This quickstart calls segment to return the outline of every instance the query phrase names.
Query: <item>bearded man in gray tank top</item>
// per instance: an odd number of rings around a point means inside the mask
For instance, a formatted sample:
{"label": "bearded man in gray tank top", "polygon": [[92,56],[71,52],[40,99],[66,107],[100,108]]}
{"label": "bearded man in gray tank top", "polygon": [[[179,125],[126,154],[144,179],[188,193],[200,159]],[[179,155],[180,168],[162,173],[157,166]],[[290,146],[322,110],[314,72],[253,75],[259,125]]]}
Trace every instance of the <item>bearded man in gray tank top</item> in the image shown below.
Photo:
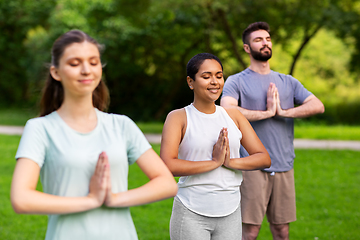
{"label": "bearded man in gray tank top", "polygon": [[[324,106],[320,100],[310,92],[297,80],[291,76],[272,71],[268,61],[272,55],[272,45],[269,25],[264,22],[256,22],[249,25],[244,31],[242,37],[244,50],[250,56],[250,66],[242,72],[229,76],[225,83],[221,102],[221,106],[237,108],[249,121],[270,155],[272,163],[270,168],[253,171],[248,171],[243,173],[244,180],[241,186],[241,204],[243,228],[243,240],[256,239],[258,235],[265,213],[270,224],[270,228],[274,239],[289,239],[289,223],[296,220],[295,193],[293,165],[295,157],[293,143],[294,135],[293,126],[293,119],[307,117],[324,112]],[[246,150],[242,148],[240,152],[241,156],[247,156]]]}

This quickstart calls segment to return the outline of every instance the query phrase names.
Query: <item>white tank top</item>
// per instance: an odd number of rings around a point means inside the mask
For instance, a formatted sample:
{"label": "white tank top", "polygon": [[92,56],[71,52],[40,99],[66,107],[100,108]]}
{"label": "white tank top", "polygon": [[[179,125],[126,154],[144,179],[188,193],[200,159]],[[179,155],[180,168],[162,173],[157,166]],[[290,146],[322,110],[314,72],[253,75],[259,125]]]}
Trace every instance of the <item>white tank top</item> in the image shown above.
{"label": "white tank top", "polygon": [[[240,201],[240,192],[239,187],[242,181],[242,172],[239,170],[229,169],[222,166],[208,172],[194,175],[180,177],[178,184],[179,190],[177,196],[180,201],[190,210],[201,215],[212,217],[226,216],[232,213],[239,207]],[[203,161],[212,159],[212,155],[213,147],[217,140],[221,129],[224,127],[228,129],[228,133],[230,149],[230,158],[239,158],[240,142],[242,135],[239,129],[224,109],[220,106],[216,106],[216,111],[212,114],[206,114],[199,111],[191,104],[185,108],[187,119],[187,128],[183,139],[179,147],[178,158],[191,161]]]}

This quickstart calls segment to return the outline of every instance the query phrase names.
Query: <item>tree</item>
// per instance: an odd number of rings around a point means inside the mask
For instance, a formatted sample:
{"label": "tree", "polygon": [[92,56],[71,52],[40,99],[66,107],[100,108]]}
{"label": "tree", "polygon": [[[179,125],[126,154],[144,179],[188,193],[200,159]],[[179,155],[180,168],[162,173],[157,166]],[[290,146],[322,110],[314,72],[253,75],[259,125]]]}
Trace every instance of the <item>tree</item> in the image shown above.
{"label": "tree", "polygon": [[[110,111],[128,115],[136,120],[162,120],[171,109],[183,107],[192,101],[192,93],[188,88],[186,82],[186,63],[194,55],[200,52],[210,52],[216,55],[222,60],[226,75],[241,71],[249,65],[248,58],[242,48],[241,32],[251,23],[257,21],[267,21],[271,27],[271,34],[274,44],[291,55],[287,72],[293,74],[304,51],[321,30],[336,32],[336,36],[355,47],[353,58],[353,69],[360,69],[356,58],[360,53],[360,37],[358,0],[276,0],[272,1],[258,0],[195,0],[191,1],[179,0],[156,1],[144,0],[60,0],[46,1],[14,0],[0,3],[0,31],[5,34],[0,36],[0,52],[3,56],[0,60],[0,102],[4,104],[34,100],[38,97],[46,69],[43,63],[50,63],[50,46],[56,38],[68,30],[76,28],[84,31],[107,46],[101,58],[106,64],[104,71],[104,78],[110,88],[111,100]],[[332,72],[326,67],[326,72]]]}
{"label": "tree", "polygon": [[0,51],[1,55],[0,62],[0,101],[1,105],[9,106],[17,102],[22,102],[27,101],[31,98],[30,93],[28,90],[30,84],[27,80],[27,67],[29,56],[28,57],[24,42],[30,29],[44,23],[48,17],[55,1],[49,0],[41,0],[37,1],[27,0],[16,0],[8,1],[2,0],[0,3]]}

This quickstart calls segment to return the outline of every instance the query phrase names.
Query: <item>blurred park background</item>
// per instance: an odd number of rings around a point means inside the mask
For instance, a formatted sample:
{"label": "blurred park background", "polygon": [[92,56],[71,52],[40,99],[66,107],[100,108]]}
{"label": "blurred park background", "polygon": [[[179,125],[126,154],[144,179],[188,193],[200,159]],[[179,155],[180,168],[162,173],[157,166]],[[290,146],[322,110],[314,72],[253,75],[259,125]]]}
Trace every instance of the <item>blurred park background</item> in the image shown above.
{"label": "blurred park background", "polygon": [[[26,120],[38,114],[38,103],[50,58],[51,45],[58,36],[71,29],[81,29],[106,46],[102,59],[105,64],[104,78],[110,88],[111,102],[109,111],[127,115],[133,119],[145,133],[161,133],[163,120],[169,111],[186,106],[192,101],[193,96],[186,83],[186,63],[194,55],[201,52],[211,52],[218,56],[224,64],[225,77],[245,69],[249,65],[248,58],[242,48],[241,34],[248,24],[257,21],[266,21],[270,24],[273,43],[273,58],[269,61],[273,70],[292,75],[326,104],[325,113],[305,120],[296,120],[295,138],[351,140],[360,140],[360,0],[131,0],[0,0],[0,125],[13,125],[24,126]],[[360,239],[360,212],[358,206],[360,195],[360,151],[344,150],[330,150],[296,149],[295,174],[298,214],[298,221],[291,224],[290,233],[291,239]],[[9,196],[12,173],[16,162],[14,157],[21,136],[0,136],[0,239],[44,239],[47,216],[31,215],[16,215],[11,207]],[[158,203],[131,208],[140,239],[156,240],[169,239],[168,228],[172,204],[172,198]],[[129,188],[137,187],[147,181],[146,176],[135,165],[130,167]],[[258,239],[272,239],[265,219]],[[154,144],[154,149],[159,152],[160,144]],[[40,182],[37,189],[42,190]]]}
{"label": "blurred park background", "polygon": [[241,33],[248,24],[255,21],[266,21],[270,24],[273,43],[273,56],[271,66],[273,70],[292,75],[323,101],[326,107],[326,113],[309,119],[328,124],[357,124],[360,117],[360,1],[354,0],[210,0],[66,0],[0,0],[0,109],[26,109],[37,113],[37,106],[50,57],[51,45],[58,36],[71,29],[81,29],[106,46],[102,59],[105,64],[104,71],[104,78],[110,88],[111,96],[111,103],[109,111],[128,115],[136,121],[163,121],[167,113],[173,109],[182,107],[192,102],[192,93],[186,85],[186,63],[194,55],[200,52],[212,52],[223,61],[225,77],[245,69],[249,65],[248,58],[242,48]]}

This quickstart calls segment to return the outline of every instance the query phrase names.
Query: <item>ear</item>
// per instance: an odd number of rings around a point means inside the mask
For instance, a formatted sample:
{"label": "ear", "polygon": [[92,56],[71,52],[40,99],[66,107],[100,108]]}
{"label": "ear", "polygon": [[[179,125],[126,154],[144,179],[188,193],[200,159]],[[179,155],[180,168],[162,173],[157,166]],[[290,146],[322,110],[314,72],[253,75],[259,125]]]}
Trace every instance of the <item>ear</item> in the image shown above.
{"label": "ear", "polygon": [[188,76],[187,77],[187,82],[190,89],[193,90],[193,84],[194,80]]}
{"label": "ear", "polygon": [[50,69],[50,73],[53,78],[54,79],[58,81],[61,81],[61,77],[59,76],[57,68],[54,67],[56,66],[51,66]]}
{"label": "ear", "polygon": [[244,44],[243,47],[246,53],[250,53],[250,46],[248,44]]}

